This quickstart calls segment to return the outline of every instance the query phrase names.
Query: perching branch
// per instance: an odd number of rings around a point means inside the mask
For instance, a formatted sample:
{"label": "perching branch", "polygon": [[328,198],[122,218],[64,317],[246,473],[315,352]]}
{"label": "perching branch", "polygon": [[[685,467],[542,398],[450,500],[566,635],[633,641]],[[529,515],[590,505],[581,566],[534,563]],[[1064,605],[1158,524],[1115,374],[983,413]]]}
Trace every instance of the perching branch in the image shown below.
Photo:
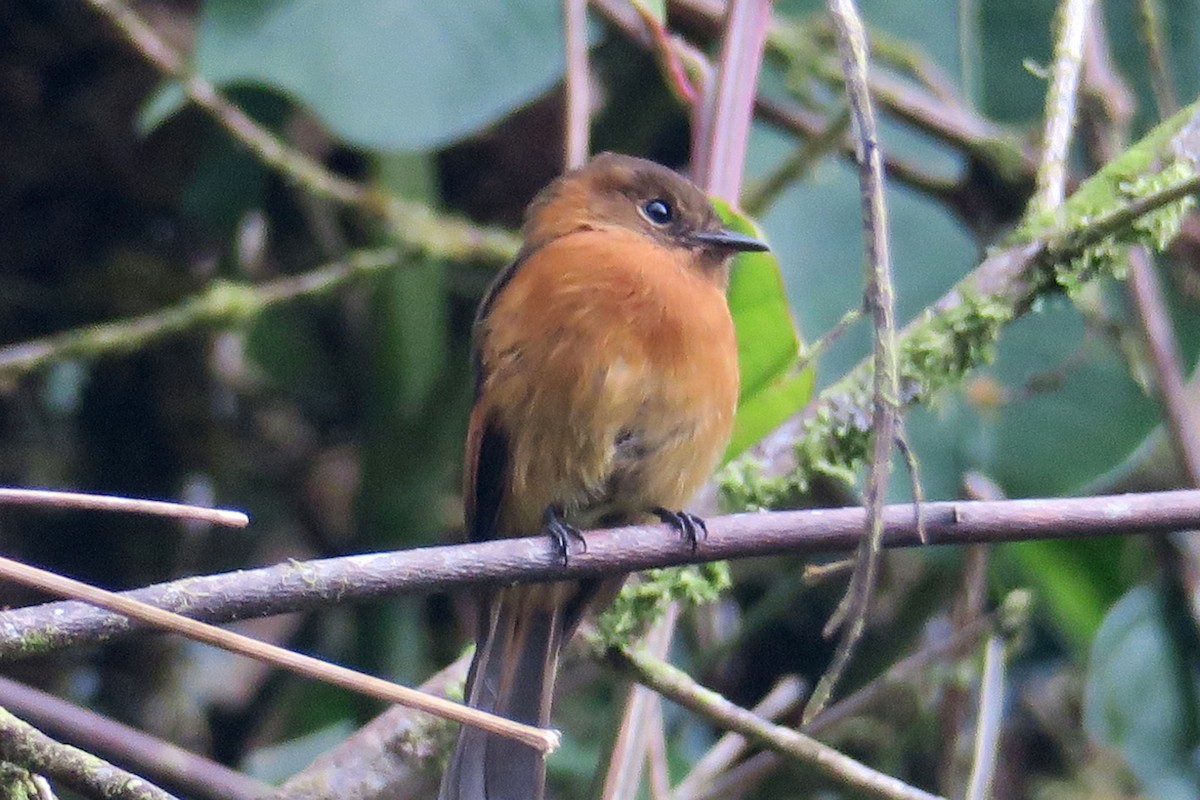
{"label": "perching branch", "polygon": [[[193,618],[214,622],[316,609],[400,594],[444,591],[482,584],[589,577],[683,564],[788,553],[795,555],[848,552],[858,545],[865,520],[864,509],[855,507],[728,515],[708,519],[708,535],[695,552],[680,542],[676,531],[665,525],[644,525],[584,533],[589,547],[564,566],[551,540],[541,536],[306,561],[164,583],[128,592],[128,596]],[[982,502],[936,502],[926,504],[926,527],[931,545],[1170,532],[1200,527],[1200,490],[1092,497]],[[0,662],[110,640],[142,628],[123,617],[76,602],[59,602],[0,612]],[[883,547],[908,547],[920,544],[912,505],[902,504],[884,507]]]}

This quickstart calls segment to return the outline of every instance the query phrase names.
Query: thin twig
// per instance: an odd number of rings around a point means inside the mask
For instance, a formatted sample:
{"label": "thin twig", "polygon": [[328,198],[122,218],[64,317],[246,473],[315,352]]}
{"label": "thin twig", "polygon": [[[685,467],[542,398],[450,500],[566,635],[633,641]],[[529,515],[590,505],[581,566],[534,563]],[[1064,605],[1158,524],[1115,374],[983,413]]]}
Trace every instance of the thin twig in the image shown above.
{"label": "thin twig", "polygon": [[0,760],[20,766],[32,772],[50,776],[63,785],[87,797],[101,797],[107,800],[177,800],[174,796],[145,780],[80,749],[57,742],[0,707]]}
{"label": "thin twig", "polygon": [[[647,762],[650,740],[663,731],[653,731],[653,725],[662,723],[659,695],[639,684],[633,684],[626,700],[602,786],[598,797],[602,800],[621,800],[638,796],[643,768]],[[657,658],[666,658],[674,634],[680,611],[678,603],[671,603],[645,637],[642,645]]]}
{"label": "thin twig", "polygon": [[717,693],[698,684],[686,673],[670,664],[637,650],[611,648],[605,653],[610,662],[636,676],[638,681],[723,728],[743,735],[754,742],[814,768],[839,783],[887,800],[933,800],[936,796],[872,769],[836,750],[792,729],[768,722],[751,711],[736,705]]}
{"label": "thin twig", "polygon": [[1200,486],[1200,416],[1188,397],[1181,368],[1182,358],[1156,270],[1145,247],[1133,246],[1128,251],[1129,271],[1127,284],[1138,323],[1144,333],[1158,397],[1166,425],[1171,434],[1169,439],[1193,486]]}
{"label": "thin twig", "polygon": [[163,785],[176,788],[188,796],[204,800],[257,800],[273,789],[269,785],[165,741],[39,690],[0,676],[0,705],[51,736],[100,756],[129,767]]}
{"label": "thin twig", "polygon": [[1056,17],[1057,34],[1055,43],[1053,72],[1046,100],[1041,156],[1036,175],[1036,189],[1029,208],[1033,214],[1046,214],[1054,212],[1062,202],[1065,192],[1070,142],[1076,118],[1076,104],[1080,74],[1082,69],[1084,41],[1090,7],[1094,0],[1061,0]]}
{"label": "thin twig", "polygon": [[183,635],[194,640],[278,666],[301,675],[466,724],[524,743],[542,752],[553,752],[560,743],[559,732],[515,722],[435,696],[228,631],[153,606],[128,596],[111,592],[6,558],[0,558],[0,577],[58,595],[80,600],[160,629]]}
{"label": "thin twig", "polygon": [[[708,518],[708,536],[695,551],[680,543],[677,532],[668,525],[646,525],[585,532],[589,548],[564,564],[549,538],[541,536],[299,562],[220,575],[194,577],[128,592],[127,596],[195,618],[213,622],[307,610],[401,594],[454,590],[474,585],[583,578],[680,564],[789,553],[799,555],[847,552],[858,546],[865,519],[863,507],[740,514]],[[926,528],[931,545],[1160,533],[1200,528],[1200,490],[1056,499],[926,503]],[[140,627],[130,620],[77,603],[54,603],[0,612],[0,661],[110,640]],[[884,547],[911,547],[920,543],[910,503],[885,507]]]}
{"label": "thin twig", "polygon": [[996,634],[988,638],[985,648],[984,667],[980,685],[980,704],[974,744],[972,769],[965,796],[966,800],[990,800],[993,778],[999,751],[1005,689],[1005,647],[1003,639]]}
{"label": "thin twig", "polygon": [[[891,666],[888,670],[848,696],[830,705],[803,729],[812,736],[832,728],[844,721],[861,715],[884,697],[889,689],[926,672],[931,666],[952,657],[959,657],[978,642],[983,634],[993,629],[997,620],[996,614],[977,619],[943,639],[930,643]],[[734,787],[746,788],[759,782],[784,763],[782,757],[771,751],[765,751],[751,757],[723,775],[715,777],[707,788],[690,800],[717,800],[728,797]]]}
{"label": "thin twig", "polygon": [[1147,49],[1151,83],[1159,118],[1164,118],[1174,113],[1178,108],[1178,98],[1172,74],[1161,22],[1161,11],[1156,0],[1137,0],[1139,23],[1138,28],[1139,36]]}
{"label": "thin twig", "polygon": [[[134,318],[81,327],[45,337],[0,348],[0,380],[20,377],[66,359],[93,359],[130,353],[154,343],[207,326],[233,326],[252,320],[270,308],[331,292],[352,281],[366,278],[394,268],[405,256],[396,247],[354,252],[341,261],[302,274],[255,285],[217,281],[199,293],[172,306]],[[516,252],[515,246],[508,250],[510,256]]]}
{"label": "thin twig", "polygon": [[52,490],[0,487],[0,505],[33,506],[66,509],[106,511],[158,516],[203,522],[230,527],[241,528],[249,524],[249,517],[243,512],[231,510],[209,508],[178,503],[114,496]]}
{"label": "thin twig", "polygon": [[580,166],[586,161],[589,151],[590,104],[590,78],[588,64],[587,21],[586,14],[587,0],[562,0],[565,47],[565,100],[564,167],[569,170]]}
{"label": "thin twig", "polygon": [[636,31],[634,38],[644,47],[651,50],[659,61],[668,85],[679,100],[689,108],[694,107],[701,92],[689,75],[686,63],[698,65],[703,56],[679,39],[671,37],[662,21],[656,18],[646,4],[638,2],[629,3],[622,0],[593,0],[592,4],[611,20],[619,20],[618,26],[627,32]]}
{"label": "thin twig", "polygon": [[693,169],[697,182],[710,194],[736,205],[740,196],[755,95],[765,42],[771,18],[772,0],[731,0],[726,16],[716,79],[700,111],[705,120],[696,126],[697,139],[693,148]]}
{"label": "thin twig", "polygon": [[[746,751],[748,743],[745,737],[736,733],[727,733],[720,738],[703,756],[694,763],[691,770],[675,788],[674,800],[694,800],[704,792],[712,780],[730,768]],[[751,709],[752,713],[765,720],[775,720],[795,710],[804,696],[804,683],[796,676],[785,676]]]}
{"label": "thin twig", "polygon": [[877,127],[868,89],[867,41],[862,22],[852,0],[828,0],[827,7],[837,31],[845,81],[859,147],[859,176],[866,252],[864,304],[873,317],[873,381],[871,427],[874,444],[865,498],[866,514],[863,539],[858,550],[856,566],[845,595],[825,629],[826,635],[841,627],[842,634],[830,664],[815,687],[803,717],[810,721],[827,703],[864,630],[879,561],[883,531],[882,514],[890,478],[900,401],[895,322],[895,294],[892,276],[883,172]]}

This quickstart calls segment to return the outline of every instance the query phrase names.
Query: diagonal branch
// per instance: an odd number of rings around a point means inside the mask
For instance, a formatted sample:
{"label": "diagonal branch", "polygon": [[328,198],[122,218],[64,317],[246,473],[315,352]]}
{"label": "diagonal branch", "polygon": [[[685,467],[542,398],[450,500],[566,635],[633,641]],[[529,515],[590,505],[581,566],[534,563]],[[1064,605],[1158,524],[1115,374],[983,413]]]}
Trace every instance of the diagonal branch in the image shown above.
{"label": "diagonal branch", "polygon": [[165,76],[178,82],[187,98],[207,113],[237,141],[264,163],[315,196],[327,198],[385,220],[401,242],[424,254],[445,258],[474,257],[503,264],[515,249],[511,237],[505,232],[474,226],[458,218],[437,215],[426,206],[401,200],[333,173],[307,155],[287,145],[228,100],[207,80],[192,73],[185,60],[122,0],[87,0],[88,4],[107,19],[127,41]]}
{"label": "diagonal branch", "polygon": [[872,769],[835,749],[793,729],[769,722],[751,711],[736,705],[717,693],[697,683],[683,671],[642,651],[626,648],[609,648],[606,652],[608,660],[623,670],[633,674],[639,682],[725,729],[739,733],[760,745],[812,767],[833,780],[871,796],[893,800],[936,800],[936,796]]}
{"label": "diagonal branch", "polygon": [[105,798],[109,800],[177,800],[173,796],[143,779],[79,749],[57,742],[0,707],[0,760],[21,766],[35,773],[47,775],[84,796]]}

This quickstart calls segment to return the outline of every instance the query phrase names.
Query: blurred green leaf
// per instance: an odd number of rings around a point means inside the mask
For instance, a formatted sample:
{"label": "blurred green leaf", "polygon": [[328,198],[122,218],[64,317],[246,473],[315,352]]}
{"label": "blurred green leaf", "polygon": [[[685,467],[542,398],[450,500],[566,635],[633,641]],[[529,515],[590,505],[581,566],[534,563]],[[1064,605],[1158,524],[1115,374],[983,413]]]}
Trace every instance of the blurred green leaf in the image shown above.
{"label": "blurred green leaf", "polygon": [[1125,543],[1122,539],[1105,538],[1085,541],[1033,541],[1010,544],[997,548],[996,569],[1001,572],[1013,572],[1003,578],[1004,585],[1031,585],[1046,602],[1047,611],[1069,644],[1081,652],[1088,646],[1110,608],[1126,589],[1120,575],[1121,556]]}
{"label": "blurred green leaf", "polygon": [[[487,125],[546,90],[560,77],[563,61],[558,5],[537,0],[468,0],[440,3],[397,2],[393,0],[270,0],[266,2],[207,0],[202,11],[195,56],[196,71],[217,85],[265,84],[305,104],[337,135],[351,144],[382,150],[420,150],[451,141]],[[141,123],[150,128],[181,105],[183,93],[169,87],[146,106]]]}
{"label": "blurred green leaf", "polygon": [[[735,258],[731,272],[728,299],[737,335],[741,388],[733,435],[725,456],[726,461],[748,448],[801,408],[811,396],[814,379],[814,368],[796,369],[800,338],[793,320],[778,263],[774,255],[769,253],[741,253]],[[760,238],[764,235],[757,225],[719,200],[713,200],[718,212],[729,229]]]}
{"label": "blurred green leaf", "polygon": [[1092,647],[1084,695],[1084,725],[1089,734],[1101,742],[1118,747],[1145,790],[1145,796],[1159,800],[1183,800],[1200,796],[1200,769],[1195,758],[1198,744],[1196,683],[1177,643],[1169,615],[1187,612],[1171,606],[1159,592],[1147,586],[1137,586],[1126,594],[1110,611],[1097,634]]}
{"label": "blurred green leaf", "polygon": [[665,25],[667,15],[666,0],[631,0],[632,4]]}

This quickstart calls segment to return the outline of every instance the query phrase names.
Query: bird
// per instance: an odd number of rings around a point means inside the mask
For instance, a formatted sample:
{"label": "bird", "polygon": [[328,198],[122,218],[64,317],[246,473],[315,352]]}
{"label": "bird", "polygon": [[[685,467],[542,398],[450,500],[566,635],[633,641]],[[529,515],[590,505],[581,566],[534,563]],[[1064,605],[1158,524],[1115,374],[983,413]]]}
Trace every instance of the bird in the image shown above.
{"label": "bird", "polygon": [[[730,437],[739,391],[737,343],[726,296],[731,257],[737,252],[767,250],[764,242],[725,227],[702,189],[669,168],[631,156],[603,152],[548,184],[529,205],[521,231],[523,243],[514,261],[496,277],[480,302],[473,329],[475,397],[469,421],[464,461],[465,528],[471,542],[548,532],[564,561],[580,543],[580,530],[647,521],[655,517],[674,526],[694,547],[705,532],[703,520],[681,509],[712,472]],[[505,586],[486,590],[478,598],[477,645],[463,693],[468,705],[524,723],[547,727],[559,653],[589,606],[612,600],[623,578]],[[542,800],[545,790],[545,757],[530,746],[465,725],[460,730],[441,783],[440,800]]]}

